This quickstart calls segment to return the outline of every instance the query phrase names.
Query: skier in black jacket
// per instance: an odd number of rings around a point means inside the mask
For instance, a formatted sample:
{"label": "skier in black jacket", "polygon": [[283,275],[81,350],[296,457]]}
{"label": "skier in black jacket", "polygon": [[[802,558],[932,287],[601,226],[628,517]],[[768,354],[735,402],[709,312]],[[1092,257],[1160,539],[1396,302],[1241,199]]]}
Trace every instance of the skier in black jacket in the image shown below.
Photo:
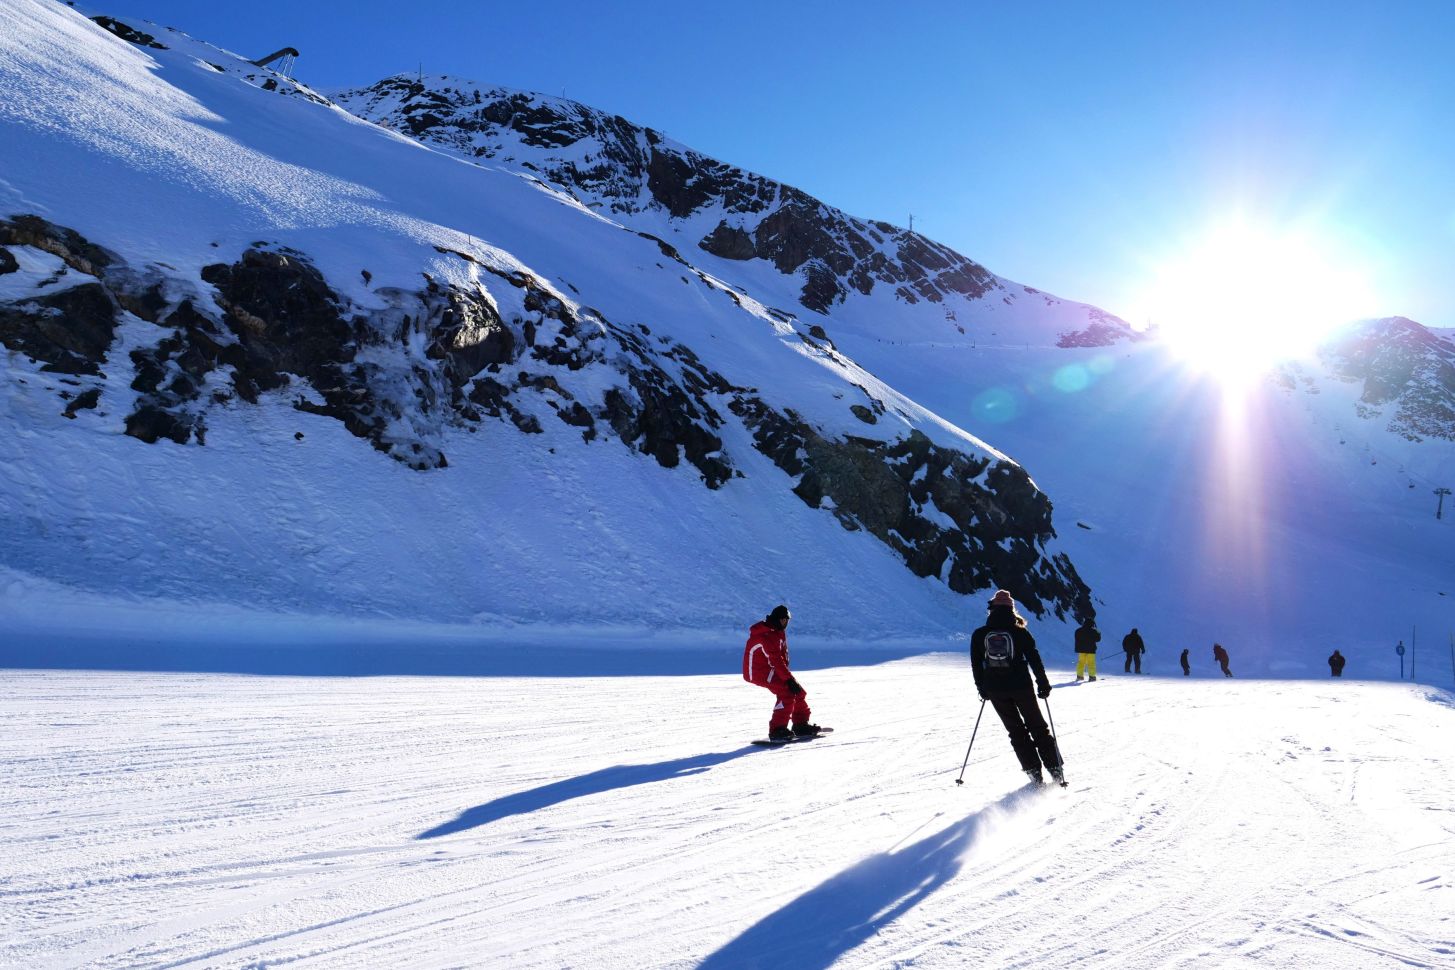
{"label": "skier in black jacket", "polygon": [[[998,590],[989,602],[986,624],[973,632],[971,643],[972,672],[981,699],[992,704],[1007,729],[1012,746],[1023,769],[1034,784],[1043,784],[1042,764],[1059,784],[1064,782],[1060,753],[1040,712],[1036,697],[1047,698],[1052,690],[1036,646],[1008,591]],[[1033,692],[1032,675],[1037,689]]]}
{"label": "skier in black jacket", "polygon": [[1137,629],[1133,628],[1123,639],[1122,644],[1126,658],[1123,672],[1131,673],[1134,665],[1136,674],[1141,674],[1141,659],[1145,649],[1145,644]]}

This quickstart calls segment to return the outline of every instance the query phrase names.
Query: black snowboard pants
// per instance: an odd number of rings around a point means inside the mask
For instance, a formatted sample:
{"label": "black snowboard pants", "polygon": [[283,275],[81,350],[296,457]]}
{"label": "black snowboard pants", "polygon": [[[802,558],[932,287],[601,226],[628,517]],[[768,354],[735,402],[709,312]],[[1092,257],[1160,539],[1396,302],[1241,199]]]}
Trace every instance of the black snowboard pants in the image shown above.
{"label": "black snowboard pants", "polygon": [[1024,691],[1008,695],[993,696],[988,699],[1005,725],[1013,748],[1023,770],[1038,771],[1043,763],[1048,768],[1058,767],[1061,763],[1059,752],[1042,715],[1035,695],[1029,688]]}

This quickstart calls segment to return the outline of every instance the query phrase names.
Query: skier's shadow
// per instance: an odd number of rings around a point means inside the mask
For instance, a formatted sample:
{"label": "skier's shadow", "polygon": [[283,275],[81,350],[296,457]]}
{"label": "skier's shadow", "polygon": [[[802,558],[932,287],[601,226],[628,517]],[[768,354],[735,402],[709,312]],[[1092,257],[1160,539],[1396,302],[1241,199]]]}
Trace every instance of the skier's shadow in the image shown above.
{"label": "skier's shadow", "polygon": [[[751,970],[755,968],[791,967],[795,970],[826,968],[922,902],[960,872],[966,854],[986,820],[984,809],[907,847],[870,856],[775,911],[705,959],[697,970]],[[987,808],[1006,809],[1036,795],[1029,786],[1012,793]]]}
{"label": "skier's shadow", "polygon": [[619,765],[502,797],[466,810],[453,820],[443,823],[416,836],[417,840],[430,839],[472,829],[511,816],[524,814],[569,800],[622,788],[674,779],[703,772],[714,766],[757,750],[750,746],[727,752],[718,752],[646,765]]}

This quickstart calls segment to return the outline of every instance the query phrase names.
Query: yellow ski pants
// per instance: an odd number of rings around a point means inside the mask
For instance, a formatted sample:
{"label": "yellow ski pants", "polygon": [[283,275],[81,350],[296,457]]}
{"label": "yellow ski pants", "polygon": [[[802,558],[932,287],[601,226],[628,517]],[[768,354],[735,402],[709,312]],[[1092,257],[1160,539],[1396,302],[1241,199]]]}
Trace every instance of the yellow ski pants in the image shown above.
{"label": "yellow ski pants", "polygon": [[1083,678],[1083,671],[1086,671],[1090,677],[1096,677],[1096,669],[1095,654],[1091,653],[1077,653],[1076,678],[1079,680]]}

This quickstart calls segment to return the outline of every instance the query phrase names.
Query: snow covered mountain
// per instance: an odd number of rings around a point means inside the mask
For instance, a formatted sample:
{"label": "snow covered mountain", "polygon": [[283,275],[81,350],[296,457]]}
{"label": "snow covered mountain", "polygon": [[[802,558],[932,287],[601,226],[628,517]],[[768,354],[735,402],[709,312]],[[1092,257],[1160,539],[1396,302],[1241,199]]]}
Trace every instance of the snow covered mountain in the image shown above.
{"label": "snow covered mountain", "polygon": [[794,189],[704,156],[654,131],[575,103],[448,78],[396,77],[333,97],[358,115],[483,164],[508,165],[538,177],[588,207],[662,240],[732,286],[804,313],[814,332],[910,398],[1018,458],[1058,505],[1061,538],[1098,595],[1098,611],[1114,652],[1121,633],[1136,625],[1174,655],[1185,645],[1206,653],[1214,640],[1236,641],[1253,670],[1317,672],[1332,643],[1393,674],[1389,650],[1396,640],[1451,632],[1455,546],[1427,502],[1435,488],[1455,478],[1455,346],[1447,336],[1402,319],[1366,322],[1332,338],[1314,359],[1286,365],[1239,401],[1230,401],[1219,384],[1108,314],[1006,280],[946,248],[887,224],[855,219]]}
{"label": "snow covered mountain", "polygon": [[[1012,306],[1030,303],[1036,312],[1016,318],[1017,338],[1042,337],[1049,327],[1069,345],[1102,344],[1133,336],[1125,323],[1093,307],[1070,303],[1061,314],[1043,312],[1063,302],[1001,278],[949,248],[888,223],[854,218],[797,189],[698,153],[659,132],[575,102],[443,76],[415,80],[401,74],[365,88],[333,93],[338,103],[359,116],[469,158],[533,172],[584,205],[636,229],[669,237],[695,262],[713,255],[712,271],[751,286],[763,262],[792,279],[798,305],[827,318],[852,296],[888,291],[899,309],[926,301],[946,308],[934,318],[943,333],[967,333],[956,312],[991,300]],[[880,322],[888,334],[900,332],[900,319],[891,314]]]}
{"label": "snow covered mountain", "polygon": [[974,625],[981,591],[1006,585],[1039,617],[1049,651],[1070,651],[1061,621],[1095,612],[1112,637],[1138,624],[1155,651],[1226,641],[1252,672],[1315,671],[1331,640],[1370,663],[1411,626],[1439,632],[1449,623],[1455,553],[1425,499],[1452,474],[1450,340],[1407,320],[1369,323],[1283,373],[1230,416],[1219,392],[1109,314],[1010,281],[917,233],[847,215],[795,189],[699,154],[656,131],[576,103],[449,78],[389,78],[365,89],[325,94],[172,30],[87,19],[59,4],[28,0],[4,8],[0,207],[0,341],[4,342],[3,604],[39,630],[62,604],[114,612],[122,604],[463,623],[480,632],[524,629],[720,636],[782,599],[829,639],[899,637],[930,644]]}
{"label": "snow covered mountain", "polygon": [[58,587],[106,596],[242,604],[274,610],[470,621],[733,627],[780,599],[819,615],[819,631],[940,636],[959,627],[962,595],[1002,584],[1049,618],[1090,612],[1090,592],[1057,542],[1048,499],[1005,454],[931,414],[845,357],[822,330],[718,278],[665,243],[510,169],[467,164],[362,123],[304,87],[173,31],[93,23],[60,4],[27,1],[4,9],[5,182],[0,193],[0,333],[7,348],[6,562],[16,600],[43,600]]}

